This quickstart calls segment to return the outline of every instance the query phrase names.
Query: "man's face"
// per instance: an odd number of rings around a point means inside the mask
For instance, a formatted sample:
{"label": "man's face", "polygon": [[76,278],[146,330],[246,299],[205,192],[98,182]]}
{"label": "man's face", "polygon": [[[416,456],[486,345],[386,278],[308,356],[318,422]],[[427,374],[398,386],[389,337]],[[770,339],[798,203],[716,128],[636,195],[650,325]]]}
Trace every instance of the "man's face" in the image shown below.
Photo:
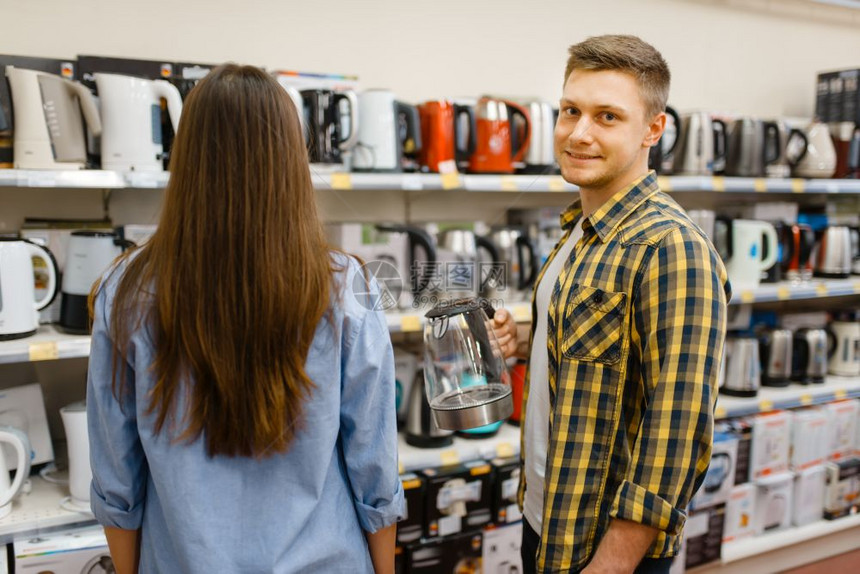
{"label": "man's face", "polygon": [[659,140],[665,120],[664,113],[658,119],[646,117],[645,105],[637,82],[631,74],[618,71],[573,70],[565,84],[554,134],[556,156],[564,179],[583,188],[598,191],[614,191],[630,182],[647,168],[647,149]]}

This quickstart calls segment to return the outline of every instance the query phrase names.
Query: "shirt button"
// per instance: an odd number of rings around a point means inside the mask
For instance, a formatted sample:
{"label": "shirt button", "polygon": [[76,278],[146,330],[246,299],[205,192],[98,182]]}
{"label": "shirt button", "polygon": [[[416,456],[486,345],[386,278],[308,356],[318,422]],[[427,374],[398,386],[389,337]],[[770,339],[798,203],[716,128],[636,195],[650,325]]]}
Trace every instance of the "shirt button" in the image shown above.
{"label": "shirt button", "polygon": [[593,296],[593,298],[592,298],[594,302],[599,304],[603,302],[603,294],[600,292],[596,292]]}

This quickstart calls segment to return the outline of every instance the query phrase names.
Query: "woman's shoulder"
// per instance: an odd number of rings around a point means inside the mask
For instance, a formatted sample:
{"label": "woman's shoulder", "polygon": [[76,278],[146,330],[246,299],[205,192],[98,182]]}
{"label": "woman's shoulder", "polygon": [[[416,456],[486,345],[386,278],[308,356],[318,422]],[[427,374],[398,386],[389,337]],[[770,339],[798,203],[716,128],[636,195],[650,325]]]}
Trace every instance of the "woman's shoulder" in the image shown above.
{"label": "woman's shoulder", "polygon": [[347,318],[361,320],[368,314],[381,310],[381,301],[383,294],[372,272],[372,268],[353,256],[344,252],[334,250],[329,252],[333,266],[335,287],[332,299],[333,304],[336,309],[341,309]]}

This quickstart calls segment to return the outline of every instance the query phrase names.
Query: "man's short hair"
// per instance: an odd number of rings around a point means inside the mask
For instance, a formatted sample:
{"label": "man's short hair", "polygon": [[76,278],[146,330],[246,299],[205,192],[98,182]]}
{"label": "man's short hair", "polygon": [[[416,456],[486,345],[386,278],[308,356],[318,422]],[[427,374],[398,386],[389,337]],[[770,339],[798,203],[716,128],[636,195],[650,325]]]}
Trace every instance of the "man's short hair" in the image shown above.
{"label": "man's short hair", "polygon": [[570,46],[564,79],[565,84],[573,70],[581,70],[604,71],[615,70],[632,74],[637,81],[645,104],[647,117],[652,117],[666,109],[670,85],[670,72],[667,64],[662,56],[654,47],[633,35],[604,35],[591,37],[582,42]]}

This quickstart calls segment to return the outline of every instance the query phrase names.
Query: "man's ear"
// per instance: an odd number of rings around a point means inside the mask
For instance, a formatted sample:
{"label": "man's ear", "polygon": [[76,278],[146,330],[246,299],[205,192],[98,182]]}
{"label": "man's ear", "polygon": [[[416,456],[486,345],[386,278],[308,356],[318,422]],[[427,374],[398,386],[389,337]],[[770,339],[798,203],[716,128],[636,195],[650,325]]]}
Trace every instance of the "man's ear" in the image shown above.
{"label": "man's ear", "polygon": [[667,114],[664,112],[660,112],[652,119],[648,127],[648,130],[643,141],[643,147],[654,147],[660,139],[665,129],[667,120]]}

